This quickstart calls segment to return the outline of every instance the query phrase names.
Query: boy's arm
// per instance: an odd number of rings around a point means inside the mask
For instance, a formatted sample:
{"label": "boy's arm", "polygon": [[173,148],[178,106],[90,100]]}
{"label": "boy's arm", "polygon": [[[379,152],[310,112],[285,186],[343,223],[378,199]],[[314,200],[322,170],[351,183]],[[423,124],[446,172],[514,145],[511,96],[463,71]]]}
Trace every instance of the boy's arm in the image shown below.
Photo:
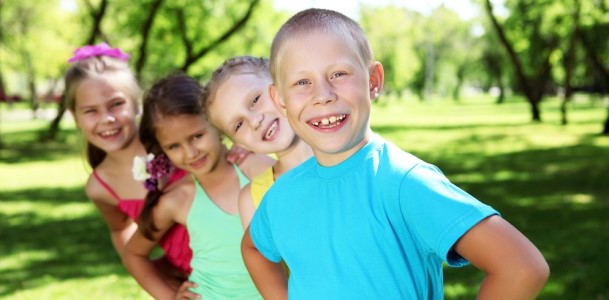
{"label": "boy's arm", "polygon": [[495,215],[483,220],[472,228],[458,240],[454,247],[457,253],[486,273],[479,291],[478,299],[534,299],[542,289],[549,276],[549,266],[540,252],[526,237],[509,223],[499,216]]}
{"label": "boy's arm", "polygon": [[256,287],[264,299],[278,300],[279,299],[287,299],[287,283],[283,265],[280,263],[275,263],[268,260],[256,249],[249,233],[249,226],[245,231],[241,246],[242,255],[246,266],[251,276]]}

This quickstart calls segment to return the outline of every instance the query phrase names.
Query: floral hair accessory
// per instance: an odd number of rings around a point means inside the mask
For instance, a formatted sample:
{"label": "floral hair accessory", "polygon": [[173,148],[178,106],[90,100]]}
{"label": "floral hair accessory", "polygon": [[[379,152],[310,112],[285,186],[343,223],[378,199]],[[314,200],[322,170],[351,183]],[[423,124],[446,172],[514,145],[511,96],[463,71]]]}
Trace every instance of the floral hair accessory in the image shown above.
{"label": "floral hair accessory", "polygon": [[146,189],[150,191],[157,191],[158,181],[162,178],[171,173],[175,168],[169,159],[165,155],[161,154],[155,157],[153,153],[146,156],[135,156],[133,162],[132,173],[135,180],[143,182]]}
{"label": "floral hair accessory", "polygon": [[122,51],[118,48],[111,48],[108,44],[104,43],[100,43],[96,45],[89,45],[78,48],[74,50],[73,55],[68,61],[68,63],[71,63],[89,58],[95,56],[108,56],[113,57],[125,62],[129,59],[130,55]]}

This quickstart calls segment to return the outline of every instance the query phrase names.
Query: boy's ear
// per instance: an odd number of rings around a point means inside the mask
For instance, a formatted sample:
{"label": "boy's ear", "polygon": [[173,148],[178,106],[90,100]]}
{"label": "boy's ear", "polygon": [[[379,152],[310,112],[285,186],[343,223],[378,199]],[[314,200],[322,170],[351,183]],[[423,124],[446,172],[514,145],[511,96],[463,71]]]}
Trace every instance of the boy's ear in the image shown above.
{"label": "boy's ear", "polygon": [[370,90],[370,97],[372,101],[377,98],[382,90],[384,82],[384,70],[382,64],[379,62],[374,62],[370,68],[370,78],[369,82]]}
{"label": "boy's ear", "polygon": [[270,84],[268,88],[269,95],[276,109],[280,112],[282,116],[286,117],[286,108],[285,103],[282,98],[281,96],[280,98],[277,88],[274,84]]}

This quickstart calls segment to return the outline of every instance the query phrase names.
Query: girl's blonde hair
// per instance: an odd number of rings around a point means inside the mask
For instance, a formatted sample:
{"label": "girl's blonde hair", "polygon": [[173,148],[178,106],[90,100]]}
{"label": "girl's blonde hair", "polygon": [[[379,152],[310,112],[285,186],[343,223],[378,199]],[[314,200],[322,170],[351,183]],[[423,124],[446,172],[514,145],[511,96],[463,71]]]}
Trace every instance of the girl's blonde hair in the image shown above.
{"label": "girl's blonde hair", "polygon": [[204,87],[200,96],[200,100],[207,114],[209,115],[208,108],[214,102],[217,91],[221,84],[227,80],[231,75],[240,74],[254,74],[262,76],[270,77],[269,68],[270,64],[267,58],[248,56],[238,56],[226,60],[226,61],[213,72],[210,79]]}

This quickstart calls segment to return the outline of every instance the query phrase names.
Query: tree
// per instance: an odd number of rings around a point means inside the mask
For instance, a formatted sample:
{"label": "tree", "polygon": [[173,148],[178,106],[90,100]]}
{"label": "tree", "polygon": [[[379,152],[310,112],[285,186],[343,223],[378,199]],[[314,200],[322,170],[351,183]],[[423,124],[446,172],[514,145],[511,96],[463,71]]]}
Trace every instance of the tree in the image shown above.
{"label": "tree", "polygon": [[[96,39],[100,37],[107,41],[107,37],[103,33],[101,27],[101,23],[106,13],[108,5],[107,0],[102,0],[97,9],[89,2],[85,0],[85,3],[88,9],[88,14],[92,19],[89,35],[86,37],[84,45],[94,44]],[[59,126],[64,114],[65,114],[66,108],[65,93],[61,95],[61,99],[58,104],[58,110],[56,116],[51,122],[48,130],[43,139],[54,140],[59,130]]]}
{"label": "tree", "polygon": [[[114,1],[111,6],[107,0],[103,0],[96,6],[85,0],[84,17],[90,25],[84,44],[94,44],[100,40],[107,42],[113,46],[119,46],[124,49],[137,50],[128,52],[138,54],[131,56],[136,59],[134,69],[137,78],[145,85],[159,76],[173,70],[179,70],[188,73],[193,66],[209,53],[227,41],[246,25],[260,1],[253,0],[248,3],[237,1],[215,1],[211,3],[189,0],[168,3],[161,0],[131,2]],[[66,109],[64,99],[62,99],[56,116],[50,126],[45,138],[54,139],[59,129],[59,125]],[[209,22],[209,30],[200,30],[200,26],[205,27],[201,20]],[[112,15],[115,22],[103,22],[106,15]],[[132,43],[139,39],[140,43]],[[142,15],[142,11],[148,12]],[[230,20],[222,22],[218,20]]]}
{"label": "tree", "polygon": [[525,96],[531,107],[532,121],[541,122],[541,114],[539,106],[550,79],[553,64],[552,55],[557,48],[561,38],[555,29],[562,26],[565,6],[561,1],[550,2],[546,1],[541,2],[529,0],[506,1],[506,5],[510,5],[512,12],[502,25],[494,14],[494,8],[490,0],[485,0],[485,8],[488,16],[503,47],[507,53],[514,70],[518,84],[519,91]]}

